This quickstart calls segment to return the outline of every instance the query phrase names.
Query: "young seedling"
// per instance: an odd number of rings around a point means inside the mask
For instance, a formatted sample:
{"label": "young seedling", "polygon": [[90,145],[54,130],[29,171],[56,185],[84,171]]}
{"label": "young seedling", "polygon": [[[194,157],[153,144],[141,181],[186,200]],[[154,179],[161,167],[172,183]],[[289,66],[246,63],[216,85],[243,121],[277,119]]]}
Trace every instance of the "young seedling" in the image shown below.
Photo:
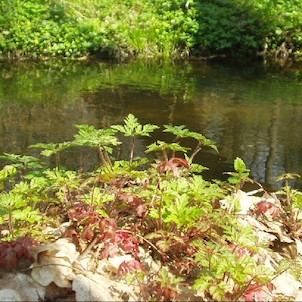
{"label": "young seedling", "polygon": [[228,174],[232,176],[228,178],[228,180],[231,184],[235,186],[235,191],[237,192],[243,186],[245,182],[253,182],[253,181],[249,176],[250,170],[246,168],[246,164],[244,162],[241,158],[237,157],[234,161],[234,168],[235,172],[226,172],[223,174]]}
{"label": "young seedling", "polygon": [[301,234],[301,227],[302,229],[301,221],[298,221],[299,213],[302,208],[302,192],[294,189],[289,185],[290,180],[302,177],[300,175],[293,173],[286,173],[278,177],[276,181],[283,181],[284,183],[283,187],[275,193],[277,194],[285,196],[283,203],[284,210],[286,214],[285,219],[285,223],[288,227],[292,234],[299,237],[299,231]]}

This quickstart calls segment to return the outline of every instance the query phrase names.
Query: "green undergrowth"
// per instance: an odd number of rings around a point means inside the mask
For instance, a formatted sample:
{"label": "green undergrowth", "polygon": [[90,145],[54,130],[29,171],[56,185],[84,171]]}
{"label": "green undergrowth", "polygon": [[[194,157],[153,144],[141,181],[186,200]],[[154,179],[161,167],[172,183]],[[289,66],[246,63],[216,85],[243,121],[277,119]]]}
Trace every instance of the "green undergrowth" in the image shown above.
{"label": "green undergrowth", "polygon": [[[126,277],[129,283],[138,282],[143,300],[165,301],[177,298],[180,292],[180,286],[190,285],[207,299],[237,301],[264,289],[269,290],[273,272],[265,268],[252,256],[267,248],[255,235],[251,227],[245,226],[239,222],[237,213],[241,205],[231,196],[239,191],[245,182],[250,181],[248,169],[240,158],[234,159],[234,171],[228,172],[230,176],[226,183],[218,180],[206,181],[201,174],[207,168],[194,162],[195,155],[202,150],[208,148],[218,152],[214,142],[199,133],[189,130],[183,125],[164,125],[162,130],[170,137],[171,141],[155,141],[146,147],[147,158],[136,156],[136,139],[151,136],[154,131],[160,131],[159,125],[142,124],[130,113],[122,124],[99,130],[90,125],[76,125],[77,130],[73,140],[60,143],[39,143],[29,147],[41,150],[41,157],[13,154],[4,154],[0,158],[7,163],[0,171],[0,216],[1,228],[0,261],[2,269],[9,271],[24,269],[24,258],[27,265],[31,263],[30,246],[55,240],[55,235],[46,235],[45,230],[50,227],[57,228],[64,222],[70,222],[69,228],[60,236],[71,237],[81,254],[88,247],[96,252],[101,260],[119,254],[130,254],[134,259],[119,266],[119,275]],[[280,194],[286,196],[287,221],[291,236],[297,236],[298,229],[295,219],[294,208],[301,207],[301,193],[290,188],[287,182]],[[65,150],[80,147],[87,151],[86,157],[77,170],[66,170],[60,162],[60,153]],[[140,248],[150,253],[153,259],[160,262],[163,268],[155,274],[142,265]],[[129,140],[129,158],[120,160],[114,156],[114,150],[121,144],[120,140],[122,136]],[[87,171],[85,166],[93,152],[98,152],[99,164],[93,171]],[[55,168],[47,167],[42,158],[55,156]],[[222,208],[218,202],[226,198],[233,206],[227,210]],[[191,149],[184,144],[188,141],[195,141],[195,147]],[[286,180],[294,176],[287,174],[282,178]]]}
{"label": "green undergrowth", "polygon": [[53,57],[76,58],[91,55],[98,55],[122,58],[145,57],[186,58],[192,55],[197,56],[209,57],[213,55],[254,56],[258,53],[271,54],[282,57],[294,54],[301,57],[301,39],[302,7],[301,1],[293,0],[210,0],[118,0],[114,1],[96,0],[71,0],[67,1],[55,0],[0,0],[0,54],[6,57]]}

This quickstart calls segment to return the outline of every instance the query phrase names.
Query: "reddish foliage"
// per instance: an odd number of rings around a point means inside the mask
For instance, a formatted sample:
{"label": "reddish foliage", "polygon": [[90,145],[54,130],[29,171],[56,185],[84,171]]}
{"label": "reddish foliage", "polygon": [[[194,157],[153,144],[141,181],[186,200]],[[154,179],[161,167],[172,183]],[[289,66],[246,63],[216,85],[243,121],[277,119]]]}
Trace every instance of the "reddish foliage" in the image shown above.
{"label": "reddish foliage", "polygon": [[141,262],[137,260],[131,260],[129,261],[123,261],[120,265],[118,269],[118,275],[123,275],[130,272],[130,271],[143,270],[144,270],[144,268]]}
{"label": "reddish foliage", "polygon": [[[137,259],[139,252],[139,243],[136,237],[127,231],[117,231],[117,226],[116,219],[112,218],[104,218],[95,211],[93,207],[86,205],[81,205],[77,204],[73,210],[68,213],[69,217],[73,222],[73,225],[67,230],[65,235],[73,238],[74,243],[80,246],[80,240],[91,241],[97,238],[97,242],[103,241],[107,242],[102,253],[101,258],[111,257],[121,252],[131,254]],[[79,229],[83,230],[79,233]],[[121,195],[124,197],[128,195]]]}
{"label": "reddish foliage", "polygon": [[118,254],[122,251],[127,254],[132,254],[136,259],[139,255],[139,243],[136,237],[130,233],[129,233],[125,231],[116,231],[114,238],[111,239],[106,245],[104,249],[103,253],[101,257],[102,258],[112,257]]}
{"label": "reddish foliage", "polygon": [[138,241],[136,237],[130,233],[123,231],[117,231],[112,241],[110,241],[120,248],[126,253],[130,253],[136,257],[137,257],[139,253],[139,248],[138,250],[139,245]]}
{"label": "reddish foliage", "polygon": [[241,247],[233,243],[229,244],[229,247],[234,250],[232,251],[240,257],[240,258],[244,256],[251,256],[255,253],[254,252],[245,247]]}
{"label": "reddish foliage", "polygon": [[86,226],[83,231],[81,237],[86,241],[92,241],[94,239],[95,235],[95,233],[93,229],[93,225],[90,224]]}
{"label": "reddish foliage", "polygon": [[259,215],[269,214],[272,218],[276,218],[280,216],[280,209],[274,204],[270,202],[264,201],[262,201],[258,203],[255,208],[255,213]]}
{"label": "reddish foliage", "polygon": [[116,195],[119,201],[120,201],[129,205],[125,212],[129,212],[130,210],[134,209],[139,217],[143,217],[147,210],[147,208],[143,199],[140,197],[132,193],[123,191],[121,191],[116,194]]}
{"label": "reddish foliage", "polygon": [[67,237],[68,237],[72,238],[72,242],[75,246],[79,247],[80,241],[80,237],[75,227],[71,227],[67,229],[66,228],[65,235]]}
{"label": "reddish foliage", "polygon": [[116,220],[112,218],[103,218],[99,223],[99,228],[101,232],[101,237],[104,241],[105,240],[111,239],[115,237],[117,227]]}
{"label": "reddish foliage", "polygon": [[79,225],[91,224],[95,223],[99,221],[101,217],[99,213],[96,212],[95,207],[85,204],[76,203],[73,207],[68,213],[68,216],[71,221],[75,222]]}
{"label": "reddish foliage", "polygon": [[177,300],[179,295],[179,293],[175,290],[174,290],[169,287],[162,287],[160,283],[158,283],[156,287],[153,290],[154,293],[157,299],[157,301],[170,301]]}
{"label": "reddish foliage", "polygon": [[31,247],[39,245],[39,243],[31,238],[24,236],[26,237],[21,237],[14,241],[10,242],[4,242],[0,243],[0,267],[6,271],[10,271],[27,268],[33,263],[34,259],[31,251]]}
{"label": "reddish foliage", "polygon": [[171,158],[170,160],[162,162],[159,168],[159,172],[162,173],[166,173],[164,172],[170,171],[173,173],[174,177],[180,177],[180,167],[190,168],[189,167],[189,162],[184,159],[174,157],[176,158]]}
{"label": "reddish foliage", "polygon": [[247,301],[272,301],[272,292],[274,289],[275,288],[273,284],[271,283],[270,283],[266,286],[260,286],[256,284],[250,284],[244,293],[242,297]]}
{"label": "reddish foliage", "polygon": [[[99,240],[109,240],[113,238],[117,229],[116,220],[112,218],[103,218],[100,214],[96,212],[95,208],[91,206],[83,204],[76,204],[73,209],[68,212],[68,216],[74,224],[66,231],[65,235],[73,238],[74,243],[80,244],[79,243],[80,238],[85,241],[92,241],[97,235],[99,238]],[[79,226],[81,226],[82,231],[79,235]]]}

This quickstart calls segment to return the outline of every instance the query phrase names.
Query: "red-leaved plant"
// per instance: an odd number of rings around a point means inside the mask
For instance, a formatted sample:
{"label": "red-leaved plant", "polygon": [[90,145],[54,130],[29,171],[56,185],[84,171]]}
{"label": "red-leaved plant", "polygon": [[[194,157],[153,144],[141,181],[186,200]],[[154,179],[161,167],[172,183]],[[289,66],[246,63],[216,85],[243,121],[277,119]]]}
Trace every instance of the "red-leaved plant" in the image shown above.
{"label": "red-leaved plant", "polygon": [[0,267],[3,271],[7,271],[9,272],[22,269],[28,268],[32,264],[34,260],[33,255],[31,248],[40,244],[35,240],[29,237],[25,236],[17,239],[17,240],[9,242],[7,241],[0,243]]}

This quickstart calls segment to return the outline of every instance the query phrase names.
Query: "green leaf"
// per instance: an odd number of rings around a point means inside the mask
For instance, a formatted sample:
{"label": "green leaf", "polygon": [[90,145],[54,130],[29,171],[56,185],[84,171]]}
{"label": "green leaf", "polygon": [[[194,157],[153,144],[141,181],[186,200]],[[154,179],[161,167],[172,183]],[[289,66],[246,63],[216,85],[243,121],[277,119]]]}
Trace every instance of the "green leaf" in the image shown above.
{"label": "green leaf", "polygon": [[302,209],[302,192],[296,190],[292,190],[292,194],[293,206],[295,208]]}
{"label": "green leaf", "polygon": [[168,132],[173,134],[177,137],[182,138],[191,136],[190,135],[190,131],[183,125],[178,126],[168,125],[164,125],[165,130],[162,131],[164,132]]}
{"label": "green leaf", "polygon": [[28,221],[26,222],[35,223],[41,221],[42,219],[41,213],[37,210],[32,209],[29,205],[28,207],[18,210],[14,210],[13,212],[13,216],[15,220]]}
{"label": "green leaf", "polygon": [[186,153],[190,148],[181,147],[179,143],[167,143],[163,141],[158,141],[156,142],[151,144],[147,146],[145,152],[147,153],[151,152],[155,152],[167,150],[184,152]]}
{"label": "green leaf", "polygon": [[139,123],[137,118],[132,114],[130,114],[125,118],[124,122],[124,126],[119,125],[115,125],[111,126],[111,128],[120,132],[124,133],[125,136],[135,137],[136,136],[150,136],[150,133],[155,132],[153,131],[159,128],[157,125],[147,124],[143,125]]}
{"label": "green leaf", "polygon": [[207,138],[203,135],[199,133],[190,131],[190,137],[191,137],[195,139],[204,146],[206,146],[211,148],[218,152],[218,150],[214,142],[211,140]]}
{"label": "green leaf", "polygon": [[112,146],[116,146],[122,143],[115,137],[116,130],[112,129],[97,129],[93,126],[84,124],[81,125],[76,125],[76,128],[78,128],[78,133],[74,136],[75,140],[74,138],[73,144],[79,146],[100,147],[104,148],[109,153],[113,150],[109,147]]}
{"label": "green leaf", "polygon": [[39,143],[29,146],[29,148],[37,148],[44,149],[41,153],[41,155],[48,157],[59,152],[74,146],[74,143],[72,142],[63,142],[61,143]]}
{"label": "green leaf", "polygon": [[31,156],[24,156],[16,154],[8,153],[4,153],[4,155],[0,156],[0,159],[7,160],[17,164],[16,167],[21,166],[23,166],[29,168],[40,168],[42,167],[42,163],[41,162],[38,158]]}
{"label": "green leaf", "polygon": [[8,192],[10,193],[4,193],[0,195],[0,213],[3,212],[10,210],[19,209],[17,208],[22,208],[24,205],[23,197],[20,195],[15,194],[12,192]]}
{"label": "green leaf", "polygon": [[241,158],[237,157],[234,161],[234,167],[235,171],[243,173],[244,172],[249,171],[246,167],[246,166],[244,162]]}
{"label": "green leaf", "polygon": [[239,184],[241,181],[241,179],[237,177],[233,176],[235,177],[229,177],[228,180],[231,184]]}
{"label": "green leaf", "polygon": [[17,174],[17,170],[15,166],[16,165],[5,165],[1,171],[0,169],[0,181],[3,181],[7,179],[8,177],[12,177]]}

